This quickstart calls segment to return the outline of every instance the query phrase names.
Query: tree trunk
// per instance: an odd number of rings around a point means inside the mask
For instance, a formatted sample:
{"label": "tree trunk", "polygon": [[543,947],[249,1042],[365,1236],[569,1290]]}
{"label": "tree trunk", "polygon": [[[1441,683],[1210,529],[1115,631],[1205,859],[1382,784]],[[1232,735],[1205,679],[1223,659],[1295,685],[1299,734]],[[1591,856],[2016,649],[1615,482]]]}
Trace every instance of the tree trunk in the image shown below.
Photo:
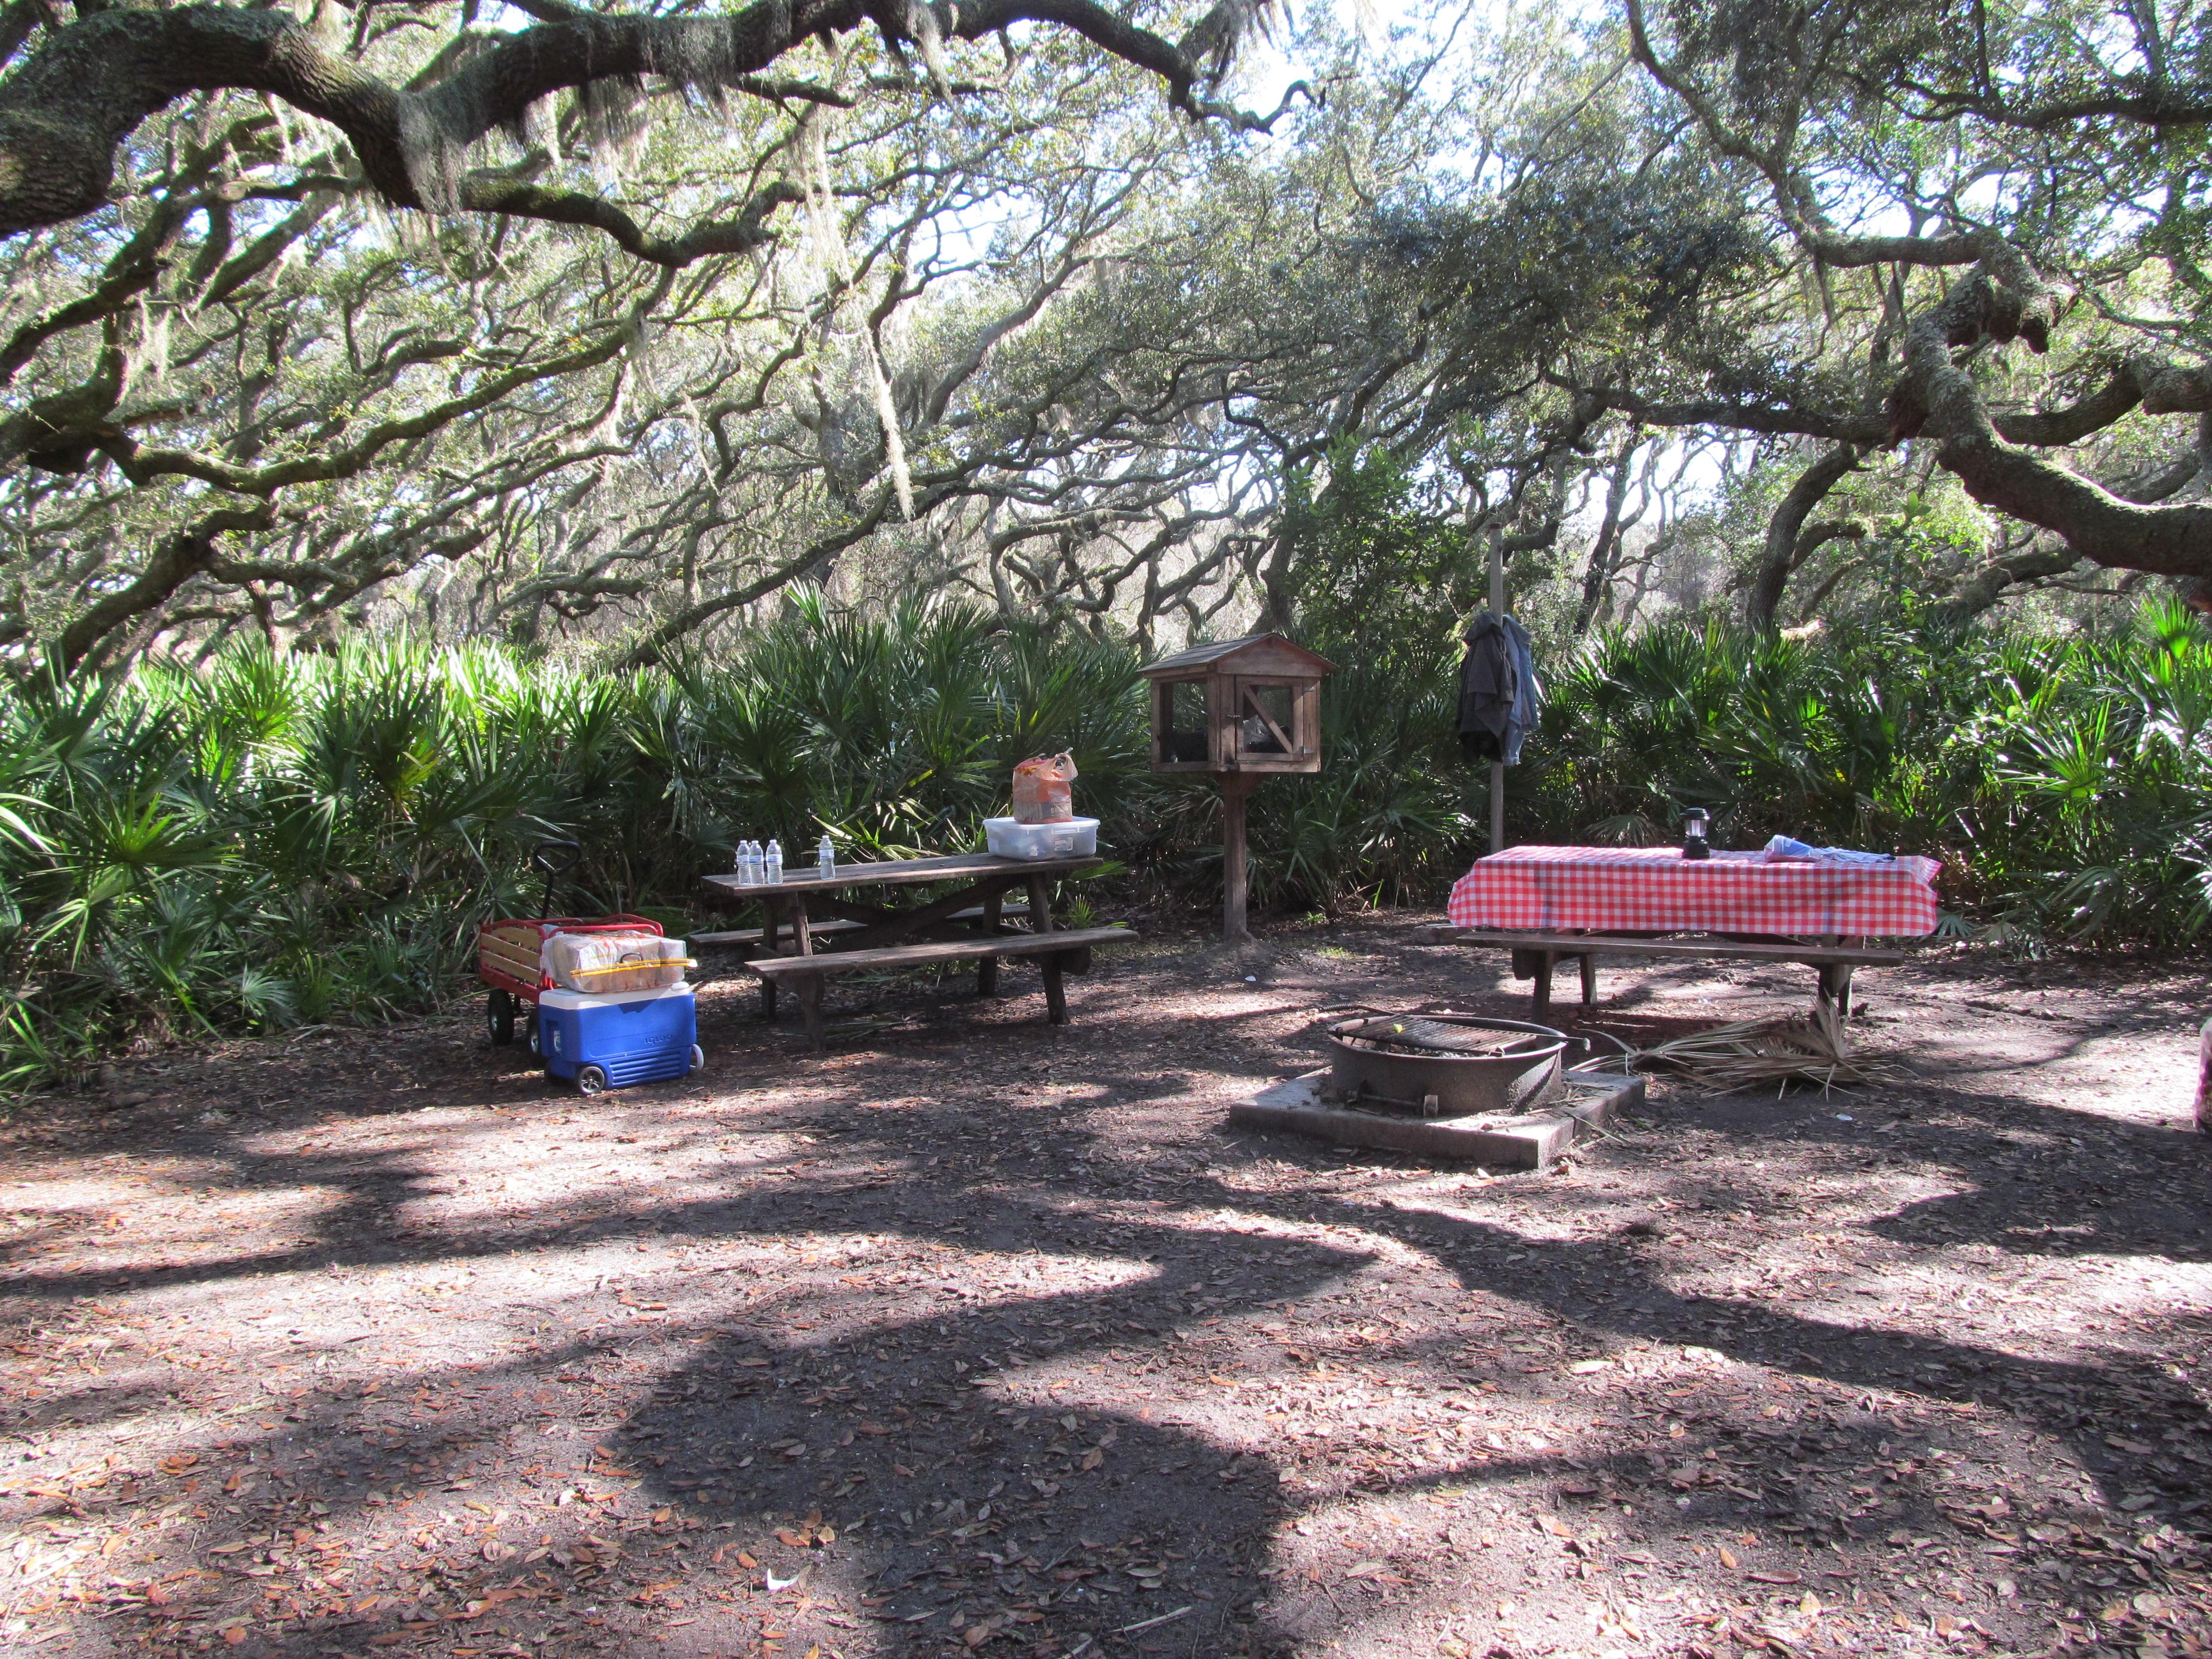
{"label": "tree trunk", "polygon": [[1261,608],[1259,628],[1287,635],[1292,633],[1294,599],[1291,582],[1291,567],[1295,550],[1291,531],[1292,514],[1279,513],[1268,556],[1261,570]]}
{"label": "tree trunk", "polygon": [[1583,588],[1574,621],[1574,632],[1578,637],[1587,632],[1598,614],[1609,586],[1624,530],[1622,513],[1629,486],[1638,443],[1632,438],[1621,450],[1608,479],[1604,514],[1585,572]]}
{"label": "tree trunk", "polygon": [[1869,556],[1860,555],[1845,560],[1833,568],[1805,602],[1797,620],[1801,626],[1813,622],[1830,594],[1850,575],[1869,564]]}
{"label": "tree trunk", "polygon": [[1862,453],[1856,445],[1840,444],[1816,460],[1804,471],[1777,507],[1767,530],[1759,565],[1753,579],[1747,605],[1747,620],[1755,629],[1774,629],[1782,598],[1799,556],[1799,538],[1811,513],[1837,483],[1854,468]]}
{"label": "tree trunk", "polygon": [[[895,47],[912,41],[930,58],[941,39],[983,40],[1030,21],[1054,24],[1163,80],[1173,101],[1195,117],[1229,114],[1194,95],[1223,72],[1249,10],[1228,0],[1200,19],[1178,46],[1091,0],[967,0],[961,5],[870,6],[866,0],[761,0],[724,15],[659,17],[574,11],[504,34],[428,86],[393,87],[325,46],[285,9],[202,3],[161,9],[79,8],[75,21],[49,32],[0,88],[0,236],[64,222],[98,210],[107,199],[118,151],[146,118],[189,94],[230,89],[263,93],[339,128],[349,141],[369,182],[395,207],[502,211],[605,228],[641,256],[677,264],[703,250],[673,251],[642,236],[629,216],[605,201],[463,173],[460,160],[472,143],[556,92],[611,79],[665,78],[687,87],[746,88],[759,72],[810,37],[846,33],[872,21]],[[700,227],[712,252],[757,227]]]}
{"label": "tree trunk", "polygon": [[265,529],[273,520],[273,510],[265,508],[241,512],[225,510],[210,514],[191,528],[173,533],[159,544],[135,580],[90,605],[68,626],[56,643],[53,655],[64,672],[73,672],[110,634],[161,608],[181,586],[215,562],[216,538],[228,532]]}
{"label": "tree trunk", "polygon": [[[2190,602],[2202,609],[2212,603],[2212,504],[2191,501],[2139,506],[2002,436],[1972,375],[1952,360],[1953,349],[1988,337],[2003,343],[2019,335],[2040,350],[2040,337],[2022,325],[2016,294],[1978,271],[1942,306],[1916,319],[1906,331],[1905,371],[1890,393],[1887,407],[1893,442],[1927,432],[1937,440],[1937,459],[1978,503],[2054,533],[2077,556],[2103,565],[2179,578]],[[2141,405],[2152,413],[2203,408],[2203,402],[2182,402],[2182,392],[2195,395],[2202,387],[2170,388],[2154,380]]]}

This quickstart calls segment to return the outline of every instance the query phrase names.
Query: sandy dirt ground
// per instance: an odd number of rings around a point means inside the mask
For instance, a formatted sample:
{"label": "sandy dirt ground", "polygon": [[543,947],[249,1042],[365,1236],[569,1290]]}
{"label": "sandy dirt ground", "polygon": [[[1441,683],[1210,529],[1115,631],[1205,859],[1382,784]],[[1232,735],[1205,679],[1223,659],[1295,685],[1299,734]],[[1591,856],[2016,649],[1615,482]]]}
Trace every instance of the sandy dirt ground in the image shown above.
{"label": "sandy dirt ground", "polygon": [[[2179,1659],[2212,1641],[2212,1145],[2188,1131],[2197,1024],[2212,1007],[2203,964],[2019,963],[1958,953],[1863,977],[1863,1040],[1912,1068],[1908,1081],[1859,1095],[1713,1097],[1663,1081],[1620,1134],[1549,1175],[1504,1175],[1229,1131],[1229,1103],[1319,1063],[1318,1011],[1341,1003],[1524,1012],[1498,957],[1413,942],[1413,915],[1282,930],[1243,955],[1156,933],[1071,983],[1073,1024],[1046,1026],[1034,966],[1008,965],[995,1002],[920,982],[836,988],[829,1056],[763,1024],[734,971],[702,987],[702,1073],[586,1103],[486,1044],[472,1000],[449,1018],[149,1055],[119,1066],[105,1092],[36,1102],[0,1139],[0,1650],[8,1654],[992,1656],[2087,1654]],[[1607,966],[1599,1018],[1733,1018],[1808,1006],[1808,969]]]}

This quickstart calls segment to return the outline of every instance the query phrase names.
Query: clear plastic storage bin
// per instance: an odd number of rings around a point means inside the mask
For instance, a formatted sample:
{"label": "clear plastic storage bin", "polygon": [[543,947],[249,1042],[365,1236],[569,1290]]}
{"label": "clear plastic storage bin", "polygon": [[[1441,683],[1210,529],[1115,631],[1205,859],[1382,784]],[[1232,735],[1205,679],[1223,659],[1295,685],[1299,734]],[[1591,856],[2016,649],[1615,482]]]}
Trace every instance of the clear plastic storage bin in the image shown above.
{"label": "clear plastic storage bin", "polygon": [[994,855],[1019,859],[1042,859],[1070,856],[1086,856],[1095,854],[1099,819],[1079,817],[1057,823],[1024,823],[1009,817],[985,819],[988,852]]}

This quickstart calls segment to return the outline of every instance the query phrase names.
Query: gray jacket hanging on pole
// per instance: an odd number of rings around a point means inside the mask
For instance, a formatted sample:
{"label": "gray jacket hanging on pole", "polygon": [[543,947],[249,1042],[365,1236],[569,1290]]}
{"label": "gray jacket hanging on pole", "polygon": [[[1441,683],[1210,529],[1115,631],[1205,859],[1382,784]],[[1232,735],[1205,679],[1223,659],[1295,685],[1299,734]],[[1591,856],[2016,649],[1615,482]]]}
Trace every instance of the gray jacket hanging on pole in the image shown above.
{"label": "gray jacket hanging on pole", "polygon": [[1467,649],[1462,668],[1458,727],[1463,750],[1471,758],[1518,763],[1523,740],[1536,724],[1542,697],[1534,669],[1529,636],[1516,620],[1486,609],[1478,613],[1463,636]]}

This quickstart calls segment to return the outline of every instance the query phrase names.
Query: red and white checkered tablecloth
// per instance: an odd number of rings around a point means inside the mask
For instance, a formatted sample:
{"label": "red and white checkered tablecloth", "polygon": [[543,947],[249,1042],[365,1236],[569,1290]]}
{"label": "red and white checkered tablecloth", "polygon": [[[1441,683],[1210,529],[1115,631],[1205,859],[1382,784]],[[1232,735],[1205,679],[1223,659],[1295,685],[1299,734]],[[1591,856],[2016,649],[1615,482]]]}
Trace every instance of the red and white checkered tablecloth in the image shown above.
{"label": "red and white checkered tablecloth", "polygon": [[1858,866],[1765,860],[1756,852],[1716,852],[1709,860],[1685,861],[1677,847],[1626,848],[1522,846],[1480,859],[1454,887],[1447,909],[1454,927],[1546,930],[1703,931],[1796,936],[1829,934],[1918,938],[1932,932],[1937,922],[1936,860],[1905,855],[1886,866]]}

